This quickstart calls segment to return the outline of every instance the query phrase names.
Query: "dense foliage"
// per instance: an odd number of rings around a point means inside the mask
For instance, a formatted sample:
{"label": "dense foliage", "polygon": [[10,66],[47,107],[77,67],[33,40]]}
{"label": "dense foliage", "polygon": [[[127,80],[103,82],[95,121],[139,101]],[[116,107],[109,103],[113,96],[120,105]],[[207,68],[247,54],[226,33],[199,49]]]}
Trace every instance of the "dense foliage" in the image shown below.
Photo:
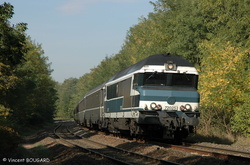
{"label": "dense foliage", "polygon": [[76,87],[77,82],[78,82],[76,78],[70,78],[72,79],[65,80],[63,84],[58,85],[57,89],[58,91],[58,97],[60,98],[57,102],[57,109],[61,109],[57,112],[57,116],[60,117],[67,118],[71,118],[72,116],[72,106],[73,108],[76,104],[75,101],[72,105],[72,99],[73,95],[77,92]]}
{"label": "dense foliage", "polygon": [[[249,122],[250,113],[248,108],[243,106],[249,106],[250,76],[248,60],[246,60],[248,57],[249,48],[236,47],[230,42],[217,44],[213,42],[204,42],[201,46],[202,53],[207,54],[202,60],[201,66],[200,83],[201,104],[202,108],[203,120],[207,122],[202,122],[205,129],[207,131],[213,127],[221,128],[227,131],[227,133],[238,132],[246,134],[250,134],[249,129],[250,120]],[[241,118],[245,120],[239,120],[236,118]]]}
{"label": "dense foliage", "polygon": [[67,84],[76,84],[71,93],[68,88],[63,92],[67,95],[62,98],[71,98],[59,104],[58,112],[64,111],[61,104],[70,105],[68,108],[73,110],[75,105],[88,90],[108,79],[113,74],[150,55],[169,52],[183,57],[195,64],[200,73],[200,82],[199,89],[201,96],[201,103],[200,109],[202,114],[201,125],[207,134],[212,134],[213,127],[225,132],[250,136],[250,113],[249,109],[250,105],[250,78],[249,80],[250,59],[249,55],[250,49],[250,40],[249,36],[250,32],[250,0],[158,0],[156,3],[151,2],[154,7],[154,12],[150,13],[147,18],[140,18],[139,23],[128,30],[126,39],[119,53],[110,57],[106,57],[97,67],[92,69],[90,73],[86,74],[77,80],[75,79],[68,79],[61,86],[67,86]]}
{"label": "dense foliage", "polygon": [[7,3],[0,5],[0,97],[0,140],[1,138],[0,147],[0,155],[8,154],[7,150],[13,153],[13,149],[17,146],[19,138],[18,132],[23,130],[28,127],[36,125],[40,125],[53,119],[55,111],[56,93],[55,87],[56,83],[50,77],[51,72],[50,65],[46,62],[48,61],[47,57],[43,56],[43,51],[40,45],[32,42],[30,38],[24,33],[27,28],[27,24],[23,23],[20,23],[16,25],[11,25],[9,19],[14,15],[13,6]]}

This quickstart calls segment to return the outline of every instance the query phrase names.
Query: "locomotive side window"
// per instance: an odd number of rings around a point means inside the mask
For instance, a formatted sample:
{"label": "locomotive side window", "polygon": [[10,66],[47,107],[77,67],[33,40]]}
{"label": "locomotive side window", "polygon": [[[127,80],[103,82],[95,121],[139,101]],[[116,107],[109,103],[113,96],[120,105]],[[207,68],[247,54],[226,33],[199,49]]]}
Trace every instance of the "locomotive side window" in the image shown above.
{"label": "locomotive side window", "polygon": [[124,80],[118,83],[108,86],[107,87],[107,98],[108,100],[111,99],[123,96],[126,98],[130,96],[131,80],[133,78],[129,78],[129,79]]}
{"label": "locomotive side window", "polygon": [[118,84],[113,84],[115,85],[108,86],[107,89],[107,98],[108,100],[114,98],[116,98],[118,95]]}

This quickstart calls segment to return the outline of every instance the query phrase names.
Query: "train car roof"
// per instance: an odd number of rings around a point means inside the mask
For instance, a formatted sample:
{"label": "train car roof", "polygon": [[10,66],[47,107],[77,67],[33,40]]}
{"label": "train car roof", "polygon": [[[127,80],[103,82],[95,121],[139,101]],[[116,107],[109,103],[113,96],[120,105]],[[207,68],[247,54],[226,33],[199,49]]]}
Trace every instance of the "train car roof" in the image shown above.
{"label": "train car roof", "polygon": [[105,82],[101,84],[87,92],[84,96],[86,96],[101,89],[104,87],[107,82],[106,80]]}
{"label": "train car roof", "polygon": [[105,82],[101,84],[95,88],[89,91],[86,95],[90,94],[100,89],[107,83],[114,80],[126,75],[134,72],[141,69],[143,66],[148,65],[164,65],[167,61],[171,61],[177,65],[178,66],[182,66],[193,67],[195,66],[186,60],[176,55],[174,55],[167,53],[169,54],[160,54],[152,55],[140,61],[121,71],[116,73],[115,75]]}
{"label": "train car roof", "polygon": [[131,73],[137,70],[140,70],[143,66],[148,65],[163,65],[168,62],[166,61],[171,61],[177,65],[178,66],[182,66],[193,67],[195,66],[186,60],[176,55],[174,55],[167,53],[169,54],[160,54],[152,55],[146,58],[141,61],[140,61],[121,71],[114,75],[109,81],[112,81],[130,73]]}

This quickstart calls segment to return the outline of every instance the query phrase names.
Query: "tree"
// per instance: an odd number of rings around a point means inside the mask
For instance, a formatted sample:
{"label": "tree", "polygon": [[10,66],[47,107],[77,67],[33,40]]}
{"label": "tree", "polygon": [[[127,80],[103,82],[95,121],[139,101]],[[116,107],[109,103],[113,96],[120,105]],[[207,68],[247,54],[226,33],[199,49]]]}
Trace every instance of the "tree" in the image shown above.
{"label": "tree", "polygon": [[4,5],[0,5],[0,94],[2,97],[0,98],[0,102],[4,107],[8,108],[8,100],[5,99],[9,89],[15,88],[17,84],[19,79],[16,75],[16,67],[23,62],[24,58],[24,54],[28,51],[27,50],[24,45],[25,45],[25,40],[26,38],[24,33],[26,29],[26,24],[22,23],[18,24],[15,26],[11,26],[8,20],[12,17],[14,13],[13,10],[13,6],[7,3],[2,4]]}
{"label": "tree", "polygon": [[50,64],[47,63],[48,58],[43,55],[43,51],[41,45],[33,43],[28,37],[25,45],[28,50],[24,57],[26,61],[20,66],[16,70],[17,74],[20,78],[20,85],[14,89],[12,91],[8,98],[11,102],[10,107],[13,111],[12,119],[13,118],[20,123],[25,124],[36,124],[43,123],[47,121],[51,121],[53,119],[55,111],[55,103],[57,98],[56,95],[55,83],[50,76],[52,71],[50,68]]}
{"label": "tree", "polygon": [[[57,102],[57,116],[62,117],[69,118],[73,117],[73,110],[76,105],[77,102],[75,102],[71,99],[73,99],[73,95],[77,92],[76,87],[76,85],[78,81],[76,78],[68,78],[70,79],[66,79],[63,83],[58,86],[58,93],[59,99]],[[73,106],[72,104],[73,101]],[[79,101],[78,99],[77,101]]]}
{"label": "tree", "polygon": [[193,63],[200,65],[202,57],[199,48],[199,44],[205,40],[210,40],[214,38],[219,38],[225,42],[229,41],[243,47],[248,47],[250,43],[249,41],[250,11],[248,10],[250,6],[250,1],[248,0],[241,1],[229,0],[159,0],[155,3],[152,4],[155,6],[155,12],[161,13],[163,20],[165,20],[165,25],[163,22],[160,26],[165,26],[166,30],[164,35],[166,35],[169,37],[169,41],[167,44],[167,50],[172,53],[180,55],[188,60]]}
{"label": "tree", "polygon": [[[232,124],[232,118],[236,121],[235,114],[238,114],[237,118],[239,118],[240,112],[247,103],[244,95],[250,91],[249,77],[249,73],[246,69],[248,66],[248,53],[250,49],[240,48],[229,42],[225,43],[219,40],[215,41],[206,41],[201,44],[200,48],[203,54],[203,58],[201,64],[200,85],[201,103],[203,111],[204,123],[207,127],[215,125],[225,130],[229,133],[232,132],[231,128]],[[236,125],[234,127],[236,130]]]}
{"label": "tree", "polygon": [[9,20],[14,14],[13,10],[13,6],[7,3],[3,3],[5,4],[0,5],[0,140],[1,138],[0,145],[0,155],[4,156],[11,153],[17,148],[20,138],[15,130],[15,126],[12,121],[9,121],[7,117],[9,117],[12,110],[10,107],[10,103],[7,97],[10,93],[10,90],[15,88],[18,84],[19,78],[16,74],[16,69],[18,65],[22,64],[25,52],[27,51],[24,46],[25,40],[25,35],[24,33],[26,29],[26,24],[21,23],[15,26],[10,26]]}

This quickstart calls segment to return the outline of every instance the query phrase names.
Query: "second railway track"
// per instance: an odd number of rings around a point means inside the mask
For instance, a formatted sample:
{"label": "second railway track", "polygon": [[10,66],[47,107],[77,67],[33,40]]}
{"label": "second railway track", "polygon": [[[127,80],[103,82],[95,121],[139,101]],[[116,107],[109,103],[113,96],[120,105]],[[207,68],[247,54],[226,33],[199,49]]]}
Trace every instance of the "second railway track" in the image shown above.
{"label": "second railway track", "polygon": [[163,144],[163,146],[166,146],[170,148],[184,151],[201,155],[214,157],[217,158],[227,160],[238,160],[246,162],[249,162],[249,165],[250,165],[250,153],[237,151],[220,148],[211,147],[198,145],[192,144],[185,144],[181,146],[175,145],[167,145]]}

